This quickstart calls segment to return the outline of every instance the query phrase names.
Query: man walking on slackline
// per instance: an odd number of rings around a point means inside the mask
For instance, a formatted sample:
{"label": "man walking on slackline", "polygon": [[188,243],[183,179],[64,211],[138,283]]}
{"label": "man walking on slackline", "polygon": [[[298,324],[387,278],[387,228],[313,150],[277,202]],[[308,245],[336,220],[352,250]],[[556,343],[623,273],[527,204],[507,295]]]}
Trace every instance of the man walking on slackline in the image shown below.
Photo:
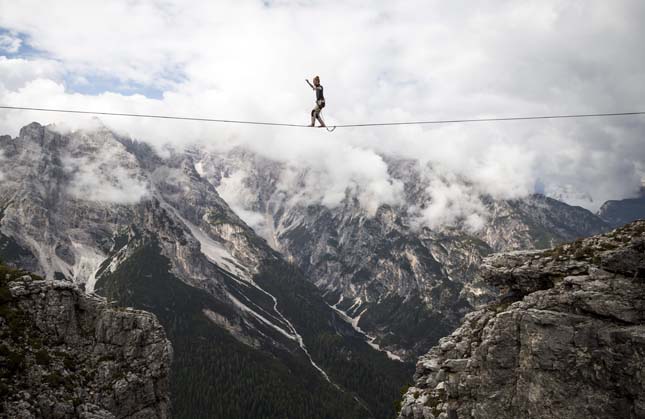
{"label": "man walking on slackline", "polygon": [[315,127],[315,119],[319,122],[321,127],[326,127],[320,115],[321,111],[325,106],[325,100],[323,92],[323,87],[320,83],[320,79],[319,76],[315,76],[313,80],[313,85],[307,80],[306,80],[309,85],[312,89],[316,91],[316,101],[314,109],[311,112],[311,122],[310,127]]}

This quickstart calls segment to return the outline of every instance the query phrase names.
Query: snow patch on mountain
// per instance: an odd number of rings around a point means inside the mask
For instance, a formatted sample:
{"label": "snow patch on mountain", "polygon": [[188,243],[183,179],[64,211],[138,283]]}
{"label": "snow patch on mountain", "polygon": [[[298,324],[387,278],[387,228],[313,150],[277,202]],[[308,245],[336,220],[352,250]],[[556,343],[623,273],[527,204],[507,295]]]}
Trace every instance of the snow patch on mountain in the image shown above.
{"label": "snow patch on mountain", "polygon": [[194,165],[195,169],[200,176],[204,178],[205,172],[202,162],[196,162]]}
{"label": "snow patch on mountain", "polygon": [[106,256],[98,252],[94,249],[88,246],[78,242],[72,241],[71,243],[75,258],[75,264],[71,267],[72,279],[77,283],[85,283],[85,290],[89,293],[93,292],[96,281],[96,274],[102,262],[105,260]]}

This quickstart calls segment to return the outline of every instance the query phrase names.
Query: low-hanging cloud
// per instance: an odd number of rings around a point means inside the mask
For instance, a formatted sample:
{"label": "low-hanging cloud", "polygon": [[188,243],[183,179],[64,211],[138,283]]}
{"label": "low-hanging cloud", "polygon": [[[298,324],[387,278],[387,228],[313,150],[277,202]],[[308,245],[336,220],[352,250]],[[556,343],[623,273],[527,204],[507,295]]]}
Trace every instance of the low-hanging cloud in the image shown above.
{"label": "low-hanging cloud", "polygon": [[[96,202],[115,204],[135,204],[150,197],[150,190],[149,183],[144,174],[139,172],[138,166],[134,159],[125,149],[122,145],[113,141],[105,141],[100,136],[86,136],[79,132],[68,133],[75,136],[76,149],[72,148],[69,153],[61,157],[64,169],[70,178],[66,191],[75,199]],[[53,127],[59,131],[63,132],[67,131],[69,127]],[[112,137],[109,133],[103,131],[102,136]]]}
{"label": "low-hanging cloud", "polygon": [[97,202],[121,204],[134,204],[149,196],[149,189],[144,181],[131,178],[132,174],[122,167],[111,167],[95,160],[81,159],[69,159],[64,162],[73,174],[73,177],[68,188],[68,193],[76,199]]}
{"label": "low-hanging cloud", "polygon": [[279,155],[274,152],[264,154],[275,160],[287,159],[288,163],[280,178],[277,190],[298,191],[292,198],[297,203],[312,203],[321,204],[332,208],[338,206],[346,197],[348,190],[357,198],[361,205],[372,216],[379,206],[385,204],[395,204],[401,201],[403,194],[403,182],[389,177],[387,164],[380,155],[376,154],[375,150],[356,147],[332,140],[312,144],[304,143],[290,147],[286,154]]}
{"label": "low-hanging cloud", "polygon": [[237,215],[241,218],[250,226],[263,235],[268,236],[266,222],[266,218],[261,212],[253,210],[257,207],[258,196],[244,183],[248,175],[242,170],[238,170],[226,177],[223,177],[217,188],[217,192],[228,204]]}
{"label": "low-hanging cloud", "polygon": [[[354,2],[248,1],[190,2],[64,1],[46,7],[36,1],[15,2],[0,0],[0,26],[22,36],[39,55],[0,57],[0,67],[14,70],[0,73],[0,102],[10,105],[306,123],[313,98],[303,79],[319,73],[329,102],[323,113],[329,123],[348,123],[645,110],[645,58],[639,41],[645,38],[645,3],[636,0],[572,2],[561,0],[530,2],[409,1],[403,2]],[[280,186],[304,185],[298,198],[331,206],[338,205],[348,188],[356,191],[363,206],[371,213],[381,204],[400,202],[403,186],[389,175],[383,155],[414,159],[433,168],[427,191],[432,200],[420,216],[429,223],[465,220],[475,229],[486,215],[474,197],[484,193],[499,198],[518,198],[539,189],[595,211],[605,200],[637,194],[645,163],[645,121],[639,117],[355,129],[317,130],[243,126],[128,118],[102,117],[102,121],[112,129],[158,145],[168,143],[180,146],[197,143],[221,150],[242,145],[270,159],[285,163],[287,170]],[[77,116],[14,111],[0,113],[0,131],[14,134],[29,121],[79,123]],[[98,94],[70,90],[74,80],[111,79],[111,87]],[[159,98],[125,94],[121,87],[137,85],[164,92]],[[449,183],[456,178],[464,182],[461,188]],[[50,8],[49,13],[33,13],[34,9]]]}
{"label": "low-hanging cloud", "polygon": [[430,180],[425,192],[430,198],[429,203],[426,207],[418,211],[411,210],[414,223],[418,226],[427,226],[434,229],[447,225],[463,224],[467,230],[476,231],[484,226],[487,215],[486,209],[479,198],[477,191],[457,179],[447,179],[440,177],[435,177]]}

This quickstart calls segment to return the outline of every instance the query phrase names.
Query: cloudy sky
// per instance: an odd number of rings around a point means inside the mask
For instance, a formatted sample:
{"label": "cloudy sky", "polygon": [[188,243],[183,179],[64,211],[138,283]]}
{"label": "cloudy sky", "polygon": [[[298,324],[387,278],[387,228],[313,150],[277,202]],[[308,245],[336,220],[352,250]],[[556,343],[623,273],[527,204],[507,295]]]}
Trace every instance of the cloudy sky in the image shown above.
{"label": "cloudy sky", "polygon": [[[30,1],[0,0],[0,104],[7,105],[269,121],[306,124],[314,96],[303,80],[320,74],[328,103],[323,115],[329,124],[630,111],[645,111],[645,2],[637,0],[416,1],[279,0],[273,1],[85,0]],[[645,170],[645,117],[463,124],[382,128],[337,129],[334,133],[304,128],[276,128],[106,117],[100,119],[113,129],[156,144],[182,145],[197,142],[220,148],[242,143],[268,157],[324,172],[332,193],[352,184],[362,185],[376,204],[396,201],[398,186],[389,179],[382,154],[410,157],[430,166],[442,181],[429,193],[445,197],[446,178],[467,179],[468,189],[455,194],[485,193],[504,198],[542,191],[594,210],[605,200],[636,195]],[[0,133],[16,135],[20,127],[32,121],[83,126],[89,118],[54,114],[0,110]]]}

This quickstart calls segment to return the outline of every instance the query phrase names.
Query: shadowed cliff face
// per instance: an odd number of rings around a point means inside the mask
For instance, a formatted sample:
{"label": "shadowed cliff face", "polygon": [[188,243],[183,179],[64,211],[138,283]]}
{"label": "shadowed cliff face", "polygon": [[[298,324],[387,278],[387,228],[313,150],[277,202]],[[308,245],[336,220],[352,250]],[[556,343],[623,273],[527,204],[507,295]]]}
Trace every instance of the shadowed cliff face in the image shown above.
{"label": "shadowed cliff face", "polygon": [[102,299],[84,294],[69,282],[45,280],[0,266],[0,337],[0,389],[2,402],[0,408],[3,417],[13,417],[154,418],[169,418],[170,411],[169,377],[172,349],[163,329],[154,315],[141,311],[109,307]]}
{"label": "shadowed cliff face", "polygon": [[645,221],[638,221],[607,234],[559,246],[549,250],[495,255],[487,258],[480,272],[484,280],[501,288],[506,295],[500,300],[466,316],[461,326],[451,335],[445,338],[418,361],[414,384],[404,396],[399,418],[539,418],[645,418]]}

